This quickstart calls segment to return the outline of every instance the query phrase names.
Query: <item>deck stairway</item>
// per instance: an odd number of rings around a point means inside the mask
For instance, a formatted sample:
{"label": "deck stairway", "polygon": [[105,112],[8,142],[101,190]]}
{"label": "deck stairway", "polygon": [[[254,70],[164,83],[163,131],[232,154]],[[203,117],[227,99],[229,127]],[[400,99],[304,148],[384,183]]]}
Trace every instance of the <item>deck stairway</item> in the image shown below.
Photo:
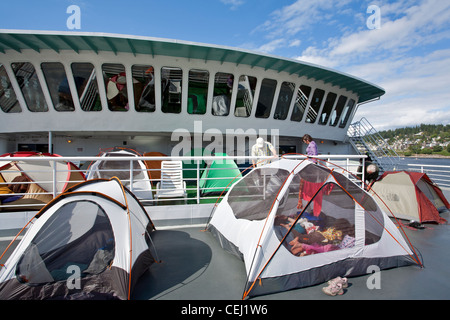
{"label": "deck stairway", "polygon": [[394,170],[397,166],[399,162],[399,156],[382,137],[374,127],[370,123],[364,116],[361,120],[350,125],[347,134],[352,145],[357,152],[362,155],[367,154],[379,167],[381,172],[392,170]]}

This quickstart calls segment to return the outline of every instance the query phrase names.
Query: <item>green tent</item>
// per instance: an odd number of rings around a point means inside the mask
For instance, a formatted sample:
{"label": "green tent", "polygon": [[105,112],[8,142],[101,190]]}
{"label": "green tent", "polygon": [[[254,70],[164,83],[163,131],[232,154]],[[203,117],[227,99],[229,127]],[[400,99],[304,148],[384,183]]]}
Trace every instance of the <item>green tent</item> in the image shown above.
{"label": "green tent", "polygon": [[[234,160],[219,159],[213,161],[210,166],[209,166],[204,170],[200,180],[200,188],[203,189],[202,194],[220,194],[227,186],[230,187],[234,182],[239,181],[242,177],[241,173]],[[215,156],[227,156],[227,153],[216,153]]]}

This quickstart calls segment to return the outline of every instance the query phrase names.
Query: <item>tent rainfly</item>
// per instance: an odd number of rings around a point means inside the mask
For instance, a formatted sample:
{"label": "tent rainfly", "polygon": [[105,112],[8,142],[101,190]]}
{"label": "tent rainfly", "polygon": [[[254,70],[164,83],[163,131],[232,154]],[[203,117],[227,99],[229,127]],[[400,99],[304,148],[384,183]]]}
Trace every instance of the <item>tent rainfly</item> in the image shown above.
{"label": "tent rainfly", "polygon": [[[225,190],[226,191],[234,182],[239,180],[242,176],[240,171],[234,160],[224,159],[218,159],[212,161],[208,164],[201,177],[200,182],[200,187],[203,191],[202,192],[203,195],[212,195],[219,194]],[[225,157],[228,155],[225,153],[216,153],[215,156],[221,156]]]}
{"label": "tent rainfly", "polygon": [[[54,154],[31,152],[22,152],[8,153],[0,156],[0,194],[1,210],[5,211],[18,210],[39,210],[46,204],[53,199],[54,196],[63,192],[68,188],[85,180],[85,176],[74,163],[58,160],[59,155]],[[55,157],[55,161],[43,160],[36,160],[32,161],[22,160],[15,160],[16,157]],[[53,175],[55,171],[56,176]]]}
{"label": "tent rainfly", "polygon": [[450,209],[450,205],[442,191],[425,173],[406,171],[399,171],[395,172],[385,172],[373,185],[370,191],[379,205],[387,214],[400,219],[413,220],[422,223],[446,223],[447,221],[439,215],[440,213]]}
{"label": "tent rainfly", "polygon": [[400,232],[390,219],[379,207],[371,196],[343,175],[323,166],[317,165],[307,160],[301,161],[283,159],[253,170],[232,186],[222,201],[215,207],[207,228],[217,238],[222,247],[243,259],[247,274],[247,280],[243,294],[243,298],[309,286],[325,282],[337,276],[351,277],[366,274],[371,272],[369,267],[375,265],[382,269],[397,267],[421,263]]}
{"label": "tent rainfly", "polygon": [[[160,180],[161,178],[161,162],[164,160],[145,160],[145,163],[147,167],[149,172],[149,176],[154,180]],[[167,155],[160,152],[146,152],[148,153],[144,153],[144,157],[167,157]]]}
{"label": "tent rainfly", "polygon": [[130,299],[132,290],[138,278],[155,260],[156,252],[151,244],[150,233],[154,230],[154,226],[145,210],[132,193],[122,185],[118,178],[90,180],[77,185],[55,198],[34,217],[26,227],[29,227],[18,245],[1,268],[0,275],[0,299],[7,300],[80,299]]}

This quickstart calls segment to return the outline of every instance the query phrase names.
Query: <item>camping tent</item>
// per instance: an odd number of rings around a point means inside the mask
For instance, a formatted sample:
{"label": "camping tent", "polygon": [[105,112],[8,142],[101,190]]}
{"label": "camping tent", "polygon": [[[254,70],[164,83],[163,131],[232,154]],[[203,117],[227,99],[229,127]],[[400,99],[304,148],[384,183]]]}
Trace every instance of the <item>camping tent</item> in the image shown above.
{"label": "camping tent", "polygon": [[376,195],[374,197],[380,206],[388,215],[392,215],[397,218],[418,221],[422,223],[432,222],[437,223],[446,223],[446,220],[440,216],[440,212],[450,209],[450,205],[443,194],[441,190],[425,173],[405,171],[399,171],[397,172],[385,172],[373,185],[371,189],[371,193]]}
{"label": "camping tent", "polygon": [[[52,199],[54,194],[60,194],[70,187],[85,180],[85,176],[75,164],[69,162],[57,160],[58,155],[53,154],[30,152],[22,152],[8,153],[0,156],[0,184],[4,184],[2,187],[2,195],[0,198],[2,205],[2,210],[38,210]],[[40,156],[52,157],[56,157],[55,161],[43,160],[35,160],[31,161],[23,160],[18,161],[13,158],[20,157],[42,157]],[[54,171],[56,174],[55,178],[53,175]],[[9,186],[4,185],[9,183]]]}
{"label": "camping tent", "polygon": [[[242,178],[241,172],[235,162],[236,161],[225,159],[218,159],[212,161],[203,172],[200,181],[200,187],[202,190],[202,194],[206,195],[210,195],[219,194],[225,190],[226,190],[235,182]],[[227,153],[216,153],[215,156],[227,156]]]}
{"label": "camping tent", "polygon": [[[118,177],[126,187],[127,187],[140,199],[149,200],[153,199],[152,192],[152,186],[147,166],[144,161],[138,160],[134,161],[124,160],[109,160],[106,158],[131,157],[138,157],[142,155],[133,149],[116,147],[104,150],[97,156],[105,158],[105,160],[101,159],[92,162],[89,166],[86,174],[87,179],[104,178],[108,179],[112,177]],[[130,166],[131,162],[133,167],[133,173],[132,178],[133,182],[131,185]]]}
{"label": "camping tent", "polygon": [[34,299],[129,299],[132,289],[140,275],[155,261],[149,248],[150,238],[149,233],[155,229],[145,210],[131,192],[123,186],[118,178],[90,180],[79,184],[54,199],[38,213],[20,242],[0,271],[0,299]]}
{"label": "camping tent", "polygon": [[232,187],[222,201],[217,205],[209,222],[208,227],[223,247],[244,260],[248,280],[242,298],[319,284],[338,276],[354,276],[368,273],[368,266],[375,265],[382,269],[420,263],[396,227],[380,208],[369,194],[341,174],[306,160],[302,161],[283,159],[253,170]]}

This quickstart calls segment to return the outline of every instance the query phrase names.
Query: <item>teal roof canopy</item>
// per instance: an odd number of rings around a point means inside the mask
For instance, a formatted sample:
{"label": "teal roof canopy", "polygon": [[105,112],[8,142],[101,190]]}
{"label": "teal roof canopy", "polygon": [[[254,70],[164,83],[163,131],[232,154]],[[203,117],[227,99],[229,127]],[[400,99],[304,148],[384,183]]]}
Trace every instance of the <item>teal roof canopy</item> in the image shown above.
{"label": "teal roof canopy", "polygon": [[8,30],[0,30],[0,53],[4,53],[8,50],[20,52],[26,49],[30,49],[39,53],[46,49],[59,53],[65,49],[79,53],[86,50],[95,52],[97,54],[102,51],[107,51],[115,53],[122,52],[131,53],[135,55],[140,54],[182,57],[190,59],[199,59],[207,61],[214,61],[232,63],[239,65],[247,65],[251,67],[257,67],[278,72],[285,72],[318,80],[352,91],[359,96],[359,103],[378,98],[385,94],[385,90],[378,86],[353,76],[306,62],[258,53],[229,47],[203,44],[184,41],[135,36],[118,35],[102,33],[78,32],[34,31]]}

